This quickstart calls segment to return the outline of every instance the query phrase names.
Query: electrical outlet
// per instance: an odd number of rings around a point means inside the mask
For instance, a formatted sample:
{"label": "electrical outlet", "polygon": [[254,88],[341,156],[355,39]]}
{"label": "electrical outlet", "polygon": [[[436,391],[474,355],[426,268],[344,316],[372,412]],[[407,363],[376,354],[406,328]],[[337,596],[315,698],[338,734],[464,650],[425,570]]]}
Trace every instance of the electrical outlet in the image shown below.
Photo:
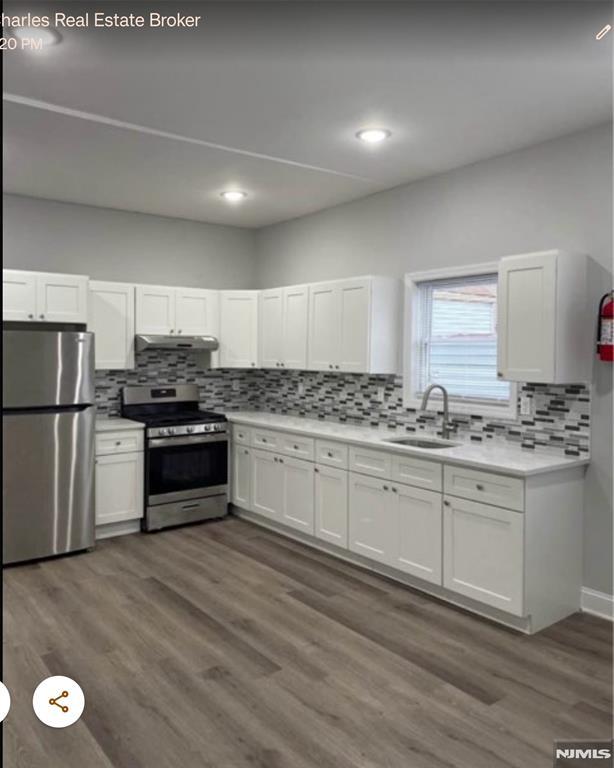
{"label": "electrical outlet", "polygon": [[240,380],[238,379],[233,379],[232,382],[232,390],[236,392],[240,391]]}
{"label": "electrical outlet", "polygon": [[305,384],[303,381],[299,381],[298,384],[298,396],[304,396],[305,394]]}
{"label": "electrical outlet", "polygon": [[377,390],[377,396],[376,398],[378,402],[383,403],[385,399],[385,387],[383,386],[379,386]]}
{"label": "electrical outlet", "polygon": [[526,395],[522,395],[520,399],[520,415],[525,416],[532,416],[532,398]]}

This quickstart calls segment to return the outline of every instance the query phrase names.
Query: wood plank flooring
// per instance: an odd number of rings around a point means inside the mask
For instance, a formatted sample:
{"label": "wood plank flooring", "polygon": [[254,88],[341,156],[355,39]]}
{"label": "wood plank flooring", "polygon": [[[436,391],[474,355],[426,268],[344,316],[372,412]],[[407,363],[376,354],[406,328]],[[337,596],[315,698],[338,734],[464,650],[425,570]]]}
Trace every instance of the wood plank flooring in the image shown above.
{"label": "wood plank flooring", "polygon": [[[534,636],[526,637],[240,520],[231,519],[149,535],[134,535],[100,542],[95,552],[4,570],[4,678],[14,702],[4,726],[4,765],[8,768],[454,768],[544,768],[551,765],[554,738],[607,738],[611,733],[612,625],[580,613]],[[77,679],[86,694],[86,709],[80,722],[65,730],[50,729],[37,721],[31,706],[32,692],[41,679],[61,673]]]}

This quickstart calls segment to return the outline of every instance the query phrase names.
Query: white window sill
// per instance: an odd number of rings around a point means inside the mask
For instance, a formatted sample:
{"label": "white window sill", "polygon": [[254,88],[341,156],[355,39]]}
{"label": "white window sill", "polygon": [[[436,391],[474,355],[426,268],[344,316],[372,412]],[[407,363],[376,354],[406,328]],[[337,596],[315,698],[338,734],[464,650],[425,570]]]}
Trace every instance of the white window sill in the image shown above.
{"label": "white window sill", "polygon": [[[479,402],[474,402],[460,401],[450,398],[449,403],[450,418],[457,414],[462,415],[473,415],[490,417],[496,419],[515,421],[518,417],[517,398],[514,396],[509,404],[504,406],[494,405],[490,405]],[[428,406],[426,412],[435,412],[443,410],[443,402],[442,398],[433,396],[429,398]],[[404,397],[404,408],[412,408],[420,411],[422,398],[410,397]]]}

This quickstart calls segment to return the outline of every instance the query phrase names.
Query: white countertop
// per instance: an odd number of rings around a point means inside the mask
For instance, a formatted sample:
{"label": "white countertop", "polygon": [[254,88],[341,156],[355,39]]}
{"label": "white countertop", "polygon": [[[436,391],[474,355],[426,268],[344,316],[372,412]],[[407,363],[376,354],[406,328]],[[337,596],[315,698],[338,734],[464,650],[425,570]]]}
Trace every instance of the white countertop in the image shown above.
{"label": "white countertop", "polygon": [[387,439],[403,436],[430,436],[425,432],[409,433],[404,429],[393,429],[382,427],[359,426],[266,412],[248,411],[226,412],[226,417],[230,422],[304,434],[316,437],[341,440],[349,443],[366,445],[398,453],[410,454],[434,461],[465,465],[488,471],[494,471],[517,476],[528,476],[587,465],[591,459],[587,457],[568,457],[561,454],[522,448],[517,444],[495,443],[489,440],[478,443],[463,442],[456,446],[434,450],[383,442]]}
{"label": "white countertop", "polygon": [[96,433],[111,431],[132,430],[145,428],[143,423],[119,417],[107,417],[101,416],[96,419]]}

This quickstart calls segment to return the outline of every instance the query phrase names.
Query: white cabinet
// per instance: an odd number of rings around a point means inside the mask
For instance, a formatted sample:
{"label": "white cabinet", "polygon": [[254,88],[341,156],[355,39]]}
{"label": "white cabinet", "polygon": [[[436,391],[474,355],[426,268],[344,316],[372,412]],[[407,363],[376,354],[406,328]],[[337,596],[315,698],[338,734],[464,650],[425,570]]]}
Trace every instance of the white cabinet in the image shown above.
{"label": "white cabinet", "polygon": [[444,586],[465,596],[510,613],[522,616],[524,612],[523,587],[524,559],[524,514],[446,495],[444,499]]}
{"label": "white cabinet", "polygon": [[314,535],[314,468],[311,462],[299,459],[284,457],[277,457],[283,469],[283,497],[281,523],[310,535]]}
{"label": "white cabinet", "polygon": [[87,324],[88,284],[88,277],[81,275],[46,273],[15,270],[3,270],[3,320]]}
{"label": "white cabinet", "polygon": [[138,519],[143,517],[143,452],[104,455],[96,457],[96,526]]}
{"label": "white cabinet", "polygon": [[250,448],[243,444],[237,443],[233,448],[232,476],[231,499],[233,504],[244,509],[250,510],[252,506],[252,483],[251,479],[252,471],[252,465],[251,452]]}
{"label": "white cabinet", "polygon": [[165,286],[139,285],[136,289],[136,334],[169,335],[175,332],[175,303],[176,293],[174,288]]}
{"label": "white cabinet", "polygon": [[95,334],[95,369],[115,369],[124,370],[134,368],[135,300],[134,286],[128,284],[97,281],[89,281],[88,330]]}
{"label": "white cabinet", "polygon": [[252,510],[278,522],[281,520],[284,499],[283,478],[284,470],[278,456],[266,450],[252,449],[252,472],[251,476],[252,484]]}
{"label": "white cabinet", "polygon": [[391,503],[390,484],[375,478],[349,473],[349,550],[368,558],[387,564],[392,561],[395,545],[395,531],[392,516],[393,512]]}
{"label": "white cabinet", "polygon": [[260,293],[259,320],[259,367],[268,368],[305,369],[307,365],[307,329],[308,307],[308,288],[304,285],[263,291]]}
{"label": "white cabinet", "polygon": [[175,330],[177,334],[197,336],[204,335],[217,336],[219,332],[219,291],[191,288],[176,288],[175,293]]}
{"label": "white cabinet", "polygon": [[256,366],[258,354],[258,291],[224,291],[220,292],[220,367],[225,368],[248,368]]}
{"label": "white cabinet", "polygon": [[325,465],[319,465],[314,468],[315,480],[315,537],[346,549],[348,545],[348,472],[344,470]]}
{"label": "white cabinet", "polygon": [[351,372],[388,374],[397,372],[401,323],[401,295],[400,282],[394,278],[365,277],[314,284],[309,287],[309,323],[308,368],[312,370],[329,370]]}
{"label": "white cabinet", "polygon": [[588,303],[586,284],[587,276],[587,257],[554,250],[502,258],[499,268],[498,297],[498,374],[500,378],[512,381],[548,383],[577,383],[590,381],[593,332],[591,318],[587,315]]}
{"label": "white cabinet", "polygon": [[440,493],[421,489],[407,485],[395,483],[391,488],[394,509],[392,515],[396,528],[394,557],[390,564],[400,570],[430,582],[442,585],[442,497]]}

